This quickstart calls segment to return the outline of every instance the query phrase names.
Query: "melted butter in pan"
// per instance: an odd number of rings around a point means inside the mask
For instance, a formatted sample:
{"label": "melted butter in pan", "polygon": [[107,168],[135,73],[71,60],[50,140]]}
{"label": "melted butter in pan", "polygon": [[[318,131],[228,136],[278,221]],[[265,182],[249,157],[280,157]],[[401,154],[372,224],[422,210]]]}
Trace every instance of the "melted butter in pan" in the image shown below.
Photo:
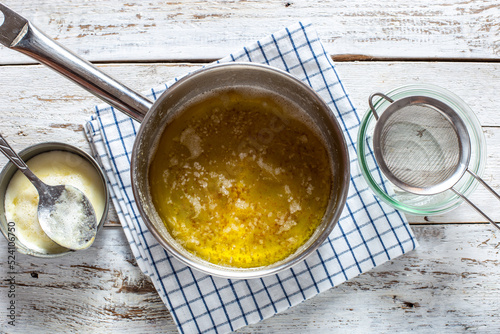
{"label": "melted butter in pan", "polygon": [[269,265],[285,258],[294,252],[309,239],[322,220],[331,193],[332,175],[328,154],[320,137],[303,121],[287,116],[297,112],[291,104],[284,103],[268,93],[223,90],[192,104],[167,126],[160,140],[150,168],[149,180],[152,198],[157,211],[173,237],[186,249],[209,262],[221,265],[244,268]]}

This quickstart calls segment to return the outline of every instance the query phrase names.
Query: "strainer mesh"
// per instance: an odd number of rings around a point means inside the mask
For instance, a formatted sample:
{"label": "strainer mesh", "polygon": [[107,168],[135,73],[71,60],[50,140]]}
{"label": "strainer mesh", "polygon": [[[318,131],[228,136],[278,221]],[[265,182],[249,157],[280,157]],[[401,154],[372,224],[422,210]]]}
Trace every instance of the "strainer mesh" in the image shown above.
{"label": "strainer mesh", "polygon": [[437,185],[447,180],[458,168],[460,157],[460,145],[457,133],[451,122],[436,109],[426,104],[412,104],[396,110],[387,120],[381,130],[380,145],[382,157],[387,167],[396,179],[411,187],[425,188]]}

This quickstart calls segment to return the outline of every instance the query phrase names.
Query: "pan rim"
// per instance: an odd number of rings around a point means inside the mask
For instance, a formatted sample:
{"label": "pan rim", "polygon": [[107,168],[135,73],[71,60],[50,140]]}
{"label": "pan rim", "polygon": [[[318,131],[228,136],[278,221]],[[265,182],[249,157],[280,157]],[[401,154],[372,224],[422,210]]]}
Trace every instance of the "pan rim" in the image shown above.
{"label": "pan rim", "polygon": [[[152,107],[145,116],[134,143],[131,159],[131,172],[132,189],[140,215],[148,229],[155,239],[167,252],[185,265],[210,275],[232,279],[252,279],[272,275],[289,268],[301,262],[315,251],[329,236],[340,218],[346,203],[350,180],[350,162],[347,144],[341,126],[330,108],[319,95],[312,88],[289,73],[277,68],[266,65],[247,62],[230,62],[213,64],[205,66],[190,73],[178,80],[164,92],[154,103]],[[143,196],[137,184],[138,162],[138,155],[140,139],[146,128],[145,124],[149,124],[150,120],[160,107],[171,91],[202,72],[223,70],[226,66],[234,68],[240,67],[251,68],[274,72],[279,75],[284,75],[312,98],[324,109],[330,121],[337,131],[335,140],[339,148],[338,155],[344,163],[341,165],[343,174],[340,180],[341,189],[337,194],[333,212],[326,222],[326,226],[307,247],[299,250],[282,260],[267,266],[248,268],[243,268],[224,266],[214,264],[195,256],[186,256],[164,239],[151,220],[152,219],[146,211],[142,200]],[[327,214],[325,211],[324,220]]]}

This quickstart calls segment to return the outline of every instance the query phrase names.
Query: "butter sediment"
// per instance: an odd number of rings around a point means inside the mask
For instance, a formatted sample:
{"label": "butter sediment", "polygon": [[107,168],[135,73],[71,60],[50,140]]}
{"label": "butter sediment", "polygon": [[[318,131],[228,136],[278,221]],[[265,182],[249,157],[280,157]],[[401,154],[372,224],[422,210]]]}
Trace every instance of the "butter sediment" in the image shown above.
{"label": "butter sediment", "polygon": [[332,172],[324,142],[304,121],[289,117],[293,105],[284,103],[268,93],[258,92],[248,94],[225,89],[193,104],[168,125],[160,140],[150,168],[149,180],[153,202],[157,211],[173,238],[189,251],[210,262],[221,265],[245,268],[263,266],[282,260],[294,252],[307,241],[321,222],[330,196],[332,183]]}

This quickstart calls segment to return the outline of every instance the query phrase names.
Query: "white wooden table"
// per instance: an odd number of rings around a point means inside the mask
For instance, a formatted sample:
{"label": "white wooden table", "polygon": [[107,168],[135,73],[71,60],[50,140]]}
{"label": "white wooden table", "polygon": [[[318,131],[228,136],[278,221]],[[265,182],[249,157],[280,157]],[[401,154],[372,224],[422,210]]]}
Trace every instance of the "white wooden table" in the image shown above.
{"label": "white wooden table", "polygon": [[[461,96],[476,113],[483,127],[488,147],[488,157],[485,178],[494,188],[500,189],[500,8],[498,0],[461,1],[457,0],[375,1],[366,0],[280,1],[207,1],[187,0],[175,2],[158,1],[78,0],[4,0],[4,4],[28,17],[41,29],[135,90],[153,87],[226,54],[298,20],[313,21],[327,51],[337,63],[337,68],[361,116],[366,112],[368,95],[375,90],[385,91],[404,84],[419,83],[437,84]],[[431,217],[408,217],[421,245],[419,249],[258,324],[239,330],[244,333],[309,332],[500,332],[500,235],[469,207],[463,206],[449,213]],[[49,260],[17,255],[16,292],[16,327],[7,325],[8,289],[7,242],[0,239],[0,331],[9,333],[68,332],[142,333],[177,332],[172,318],[148,279],[138,269],[113,209],[108,222],[94,245],[88,250],[62,258]],[[48,69],[13,51],[0,47],[0,131],[17,150],[42,141],[61,141],[89,150],[82,128],[99,100]],[[484,190],[478,189],[472,197],[491,213],[496,221],[500,220],[499,204]],[[4,166],[7,159],[0,157],[0,167]]]}

